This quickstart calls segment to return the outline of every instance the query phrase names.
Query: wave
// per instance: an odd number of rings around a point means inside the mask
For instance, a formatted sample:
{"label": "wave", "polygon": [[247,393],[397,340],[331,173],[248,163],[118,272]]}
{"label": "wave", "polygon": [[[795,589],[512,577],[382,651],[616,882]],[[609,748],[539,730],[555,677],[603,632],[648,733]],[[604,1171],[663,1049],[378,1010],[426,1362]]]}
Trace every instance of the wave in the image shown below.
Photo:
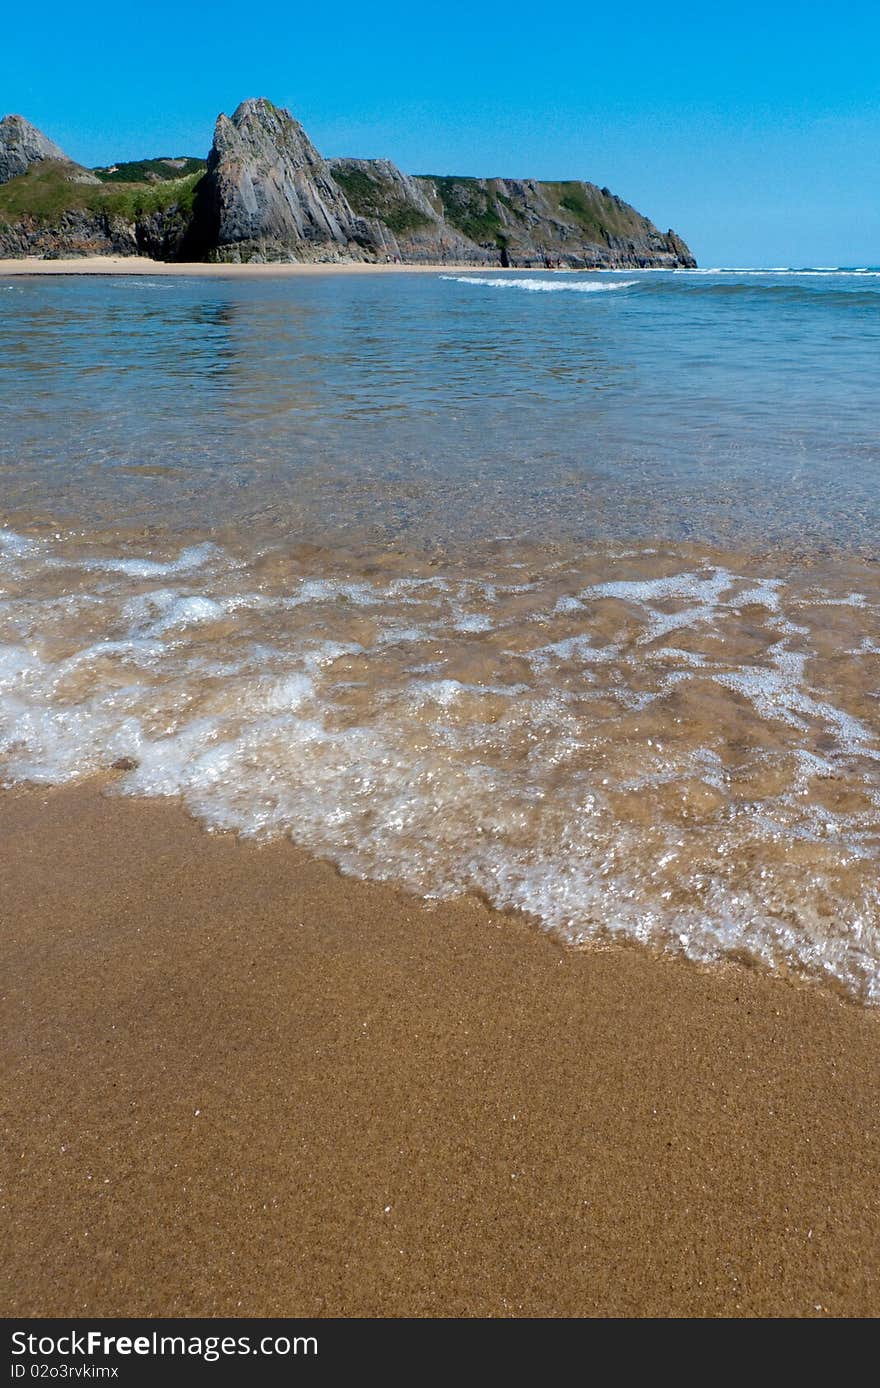
{"label": "wave", "polygon": [[444,275],[440,277],[447,281],[484,287],[524,290],[528,292],[561,292],[594,293],[630,288],[637,284],[636,280],[616,281],[611,283],[538,279],[489,278],[465,275],[457,276]]}
{"label": "wave", "polygon": [[820,304],[832,307],[843,304],[849,308],[876,307],[880,298],[880,271],[794,270],[726,270],[714,269],[645,273],[643,278],[610,278],[625,272],[606,272],[603,280],[577,280],[566,278],[520,278],[461,275],[440,277],[450,282],[494,289],[516,289],[531,293],[563,293],[596,294],[640,286],[642,292],[665,297],[672,293],[713,296],[718,299],[752,299],[758,302],[799,303],[810,307]]}
{"label": "wave", "polygon": [[685,276],[735,275],[754,277],[857,277],[880,278],[880,269],[872,267],[806,267],[802,268],[782,267],[757,268],[753,267],[698,267],[687,269],[676,269],[672,273]]}
{"label": "wave", "polygon": [[732,958],[824,981],[880,1005],[880,894],[875,867],[880,818],[880,732],[868,664],[880,646],[880,589],[823,588],[812,579],[774,578],[677,553],[583,554],[570,563],[498,559],[487,568],[436,567],[411,554],[350,562],[271,549],[237,556],[210,542],[159,555],[0,531],[0,784],[57,784],[120,768],[116,793],[179,798],[208,826],[262,839],[286,835],[355,876],[392,880],[428,898],[476,892],[502,908],[518,908],[574,944],[623,938],[703,962]]}

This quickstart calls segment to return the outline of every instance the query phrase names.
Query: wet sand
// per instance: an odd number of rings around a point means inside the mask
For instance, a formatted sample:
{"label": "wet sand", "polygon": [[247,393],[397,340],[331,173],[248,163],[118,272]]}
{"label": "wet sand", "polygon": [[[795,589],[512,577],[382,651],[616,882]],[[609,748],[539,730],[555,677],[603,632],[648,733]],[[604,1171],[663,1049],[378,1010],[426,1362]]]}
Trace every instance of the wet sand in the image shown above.
{"label": "wet sand", "polygon": [[735,969],[707,972],[631,950],[576,952],[470,899],[432,910],[394,889],[350,881],[285,842],[259,848],[203,831],[173,804],[105,797],[88,788],[5,792],[0,800],[3,1012],[3,1313],[7,1315],[876,1315],[880,1307],[880,1017],[820,992]]}
{"label": "wet sand", "polygon": [[0,259],[0,276],[43,275],[142,275],[217,277],[262,277],[317,276],[329,274],[363,275],[390,273],[411,274],[484,270],[488,268],[503,273],[503,267],[468,264],[417,264],[346,262],[294,263],[280,262],[270,263],[218,264],[199,262],[162,262],[135,256],[85,256],[50,260],[34,257],[15,259]]}

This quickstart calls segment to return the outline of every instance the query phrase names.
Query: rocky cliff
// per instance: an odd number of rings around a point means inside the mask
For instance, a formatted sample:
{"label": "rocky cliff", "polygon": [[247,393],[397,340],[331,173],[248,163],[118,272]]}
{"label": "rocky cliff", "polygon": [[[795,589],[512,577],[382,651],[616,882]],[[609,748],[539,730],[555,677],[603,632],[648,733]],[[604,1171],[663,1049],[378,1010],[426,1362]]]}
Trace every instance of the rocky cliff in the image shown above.
{"label": "rocky cliff", "polygon": [[451,224],[488,255],[507,264],[528,266],[562,265],[574,268],[674,267],[696,264],[688,248],[674,232],[661,233],[649,220],[608,190],[585,182],[545,182],[530,180],[427,177],[417,180],[432,206]]}
{"label": "rocky cliff", "polygon": [[404,174],[388,160],[333,159],[329,163],[330,171],[351,205],[367,222],[377,252],[385,257],[407,263],[489,263],[499,257],[486,253],[444,217],[443,210],[430,200],[421,180]]}
{"label": "rocky cliff", "polygon": [[375,248],[368,228],[352,209],[326,163],[295,118],[266,99],[244,101],[229,119],[223,114],[217,120],[202,198],[205,224],[202,230],[211,258],[224,260],[333,259],[362,258]]}
{"label": "rocky cliff", "polygon": [[72,163],[61,150],[21,117],[5,117],[0,131],[0,256],[114,253],[151,255],[160,259],[235,261],[386,261],[593,268],[674,267],[696,264],[686,244],[673,232],[661,233],[650,221],[609,191],[588,183],[405,175],[387,160],[323,159],[293,115],[262,98],[243,102],[231,117],[219,116],[206,166],[191,158],[144,160],[89,172]]}
{"label": "rocky cliff", "polygon": [[31,166],[44,160],[50,160],[73,165],[64,152],[33,125],[21,116],[10,114],[0,120],[0,184],[4,184],[26,173]]}
{"label": "rocky cliff", "polygon": [[102,183],[98,178],[84,179],[80,169],[69,161],[46,158],[33,162],[26,172],[0,185],[0,257],[40,256],[49,258],[84,255],[143,255],[169,260],[181,258],[192,227],[195,189],[203,174],[157,183],[122,184]]}
{"label": "rocky cliff", "polygon": [[353,208],[389,233],[382,248],[404,261],[447,262],[532,266],[561,265],[573,268],[675,267],[696,264],[686,244],[673,232],[662,233],[647,219],[609,191],[588,183],[405,175],[387,160],[331,159],[330,168]]}

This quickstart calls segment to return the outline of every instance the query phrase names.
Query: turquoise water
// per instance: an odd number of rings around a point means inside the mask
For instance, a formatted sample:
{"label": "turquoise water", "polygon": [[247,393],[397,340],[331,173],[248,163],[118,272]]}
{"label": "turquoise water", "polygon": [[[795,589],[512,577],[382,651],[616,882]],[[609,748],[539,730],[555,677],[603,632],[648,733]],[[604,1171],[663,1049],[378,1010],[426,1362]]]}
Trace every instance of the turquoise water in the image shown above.
{"label": "turquoise water", "polygon": [[600,275],[418,276],[266,280],[82,279],[8,281],[0,287],[0,462],[5,507],[89,520],[203,527],[248,517],[264,525],[447,542],[498,532],[583,539],[633,537],[876,547],[880,534],[880,271],[855,273],[626,272]]}
{"label": "turquoise water", "polygon": [[0,281],[0,784],[55,784],[103,774],[109,793],[176,797],[206,825],[261,839],[287,835],[352,875],[396,881],[429,899],[476,892],[580,947],[624,941],[707,964],[733,960],[880,1002],[880,271],[318,276],[295,278],[80,278]]}

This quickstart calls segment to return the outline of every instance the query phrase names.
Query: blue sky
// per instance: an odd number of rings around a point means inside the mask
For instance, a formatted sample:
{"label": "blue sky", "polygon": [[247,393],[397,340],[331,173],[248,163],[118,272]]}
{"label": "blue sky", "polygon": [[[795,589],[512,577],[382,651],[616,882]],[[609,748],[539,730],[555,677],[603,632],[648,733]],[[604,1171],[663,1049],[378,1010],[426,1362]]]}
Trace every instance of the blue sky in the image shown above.
{"label": "blue sky", "polygon": [[323,153],[389,157],[407,171],[589,179],[609,186],[658,223],[684,234],[703,265],[880,264],[880,0],[831,5],[792,2],[736,5],[631,3],[580,14],[579,7],[503,4],[334,3],[309,12],[289,3],[183,5],[157,0],[148,8],[70,6],[50,0],[36,11],[16,6],[4,19],[0,71],[0,112],[24,113],[81,162],[207,151],[215,117],[248,96],[265,95],[294,110]]}

